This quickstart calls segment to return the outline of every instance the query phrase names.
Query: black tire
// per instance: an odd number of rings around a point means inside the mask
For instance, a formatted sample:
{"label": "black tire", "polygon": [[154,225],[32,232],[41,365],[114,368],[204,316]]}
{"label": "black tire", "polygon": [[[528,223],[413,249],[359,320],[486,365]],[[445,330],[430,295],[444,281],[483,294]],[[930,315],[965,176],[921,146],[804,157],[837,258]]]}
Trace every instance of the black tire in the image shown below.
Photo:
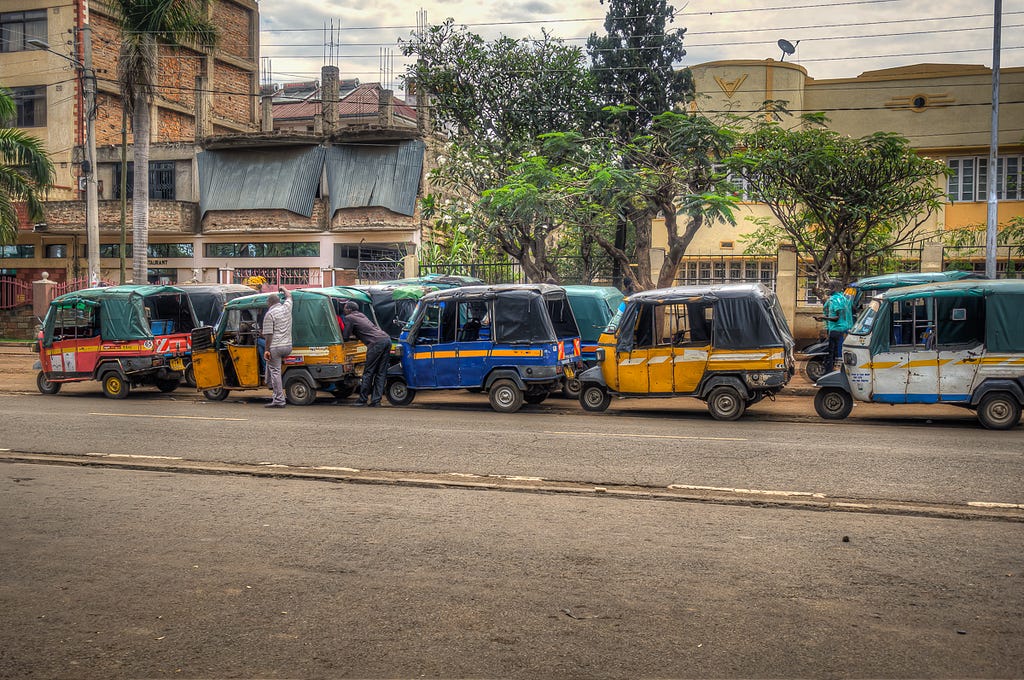
{"label": "black tire", "polygon": [[229,396],[229,390],[221,387],[203,391],[203,394],[206,399],[210,401],[223,401]]}
{"label": "black tire", "polygon": [[748,408],[758,403],[764,399],[768,394],[762,391],[755,394],[750,398],[746,400],[746,407]]}
{"label": "black tire", "polygon": [[541,392],[527,393],[524,397],[524,401],[529,404],[534,405],[539,404],[543,402],[549,397],[549,393],[545,391]]}
{"label": "black tire", "polygon": [[1006,392],[992,392],[985,395],[981,400],[977,409],[977,415],[981,423],[985,428],[995,430],[1006,430],[1015,427],[1021,418],[1021,406],[1013,394]]}
{"label": "black tire", "polygon": [[312,404],[316,398],[316,389],[303,378],[296,377],[285,382],[284,386],[285,397],[288,404],[299,406],[304,406]]}
{"label": "black tire", "polygon": [[739,419],[746,410],[746,401],[740,395],[739,391],[735,388],[727,385],[723,385],[712,389],[706,400],[709,412],[715,420],[732,421]]}
{"label": "black tire", "polygon": [[350,385],[346,385],[341,387],[338,387],[332,391],[332,394],[336,399],[341,400],[345,399],[352,395],[355,390],[355,387]]}
{"label": "black tire", "polygon": [[603,412],[609,407],[611,400],[611,396],[605,387],[597,384],[587,384],[582,386],[578,399],[583,409],[592,412]]}
{"label": "black tire", "polygon": [[194,389],[196,386],[193,363],[189,362],[185,368],[183,379],[184,383],[189,387]]}
{"label": "black tire", "polygon": [[410,404],[413,400],[415,396],[415,390],[409,388],[406,382],[403,378],[394,378],[387,382],[385,390],[385,396],[388,402],[395,406],[404,406]]}
{"label": "black tire", "polygon": [[180,385],[182,381],[180,378],[173,378],[171,379],[157,379],[153,382],[160,392],[167,393],[175,391]]}
{"label": "black tire", "polygon": [[101,377],[101,384],[103,393],[107,398],[116,399],[122,399],[127,398],[131,390],[130,382],[118,371],[109,371]]}
{"label": "black tire", "polygon": [[819,416],[827,420],[841,420],[847,418],[853,407],[853,400],[852,395],[842,389],[834,387],[825,387],[818,390],[814,399],[815,409]]}
{"label": "black tire", "polygon": [[582,385],[579,380],[575,378],[569,379],[568,378],[564,380],[562,388],[562,397],[569,399],[579,399],[582,389]]}
{"label": "black tire", "polygon": [[515,382],[509,379],[498,379],[491,386],[488,393],[489,400],[492,407],[495,411],[502,413],[512,413],[520,410],[524,402],[525,398],[523,391],[519,389]]}
{"label": "black tire", "polygon": [[45,395],[53,395],[58,393],[62,387],[62,383],[50,382],[45,376],[44,372],[40,371],[37,375],[37,379],[36,382],[38,391]]}
{"label": "black tire", "polygon": [[828,372],[826,367],[826,363],[824,359],[811,359],[806,362],[804,368],[804,372],[807,378],[813,383],[815,383]]}

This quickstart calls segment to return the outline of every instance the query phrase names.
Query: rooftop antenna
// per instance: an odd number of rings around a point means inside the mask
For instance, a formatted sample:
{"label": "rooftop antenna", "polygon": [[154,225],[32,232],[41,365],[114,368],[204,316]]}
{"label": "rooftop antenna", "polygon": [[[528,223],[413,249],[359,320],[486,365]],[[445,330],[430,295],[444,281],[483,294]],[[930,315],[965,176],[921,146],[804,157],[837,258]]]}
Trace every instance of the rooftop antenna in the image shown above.
{"label": "rooftop antenna", "polygon": [[781,60],[779,61],[784,61],[786,56],[794,54],[797,46],[800,41],[796,41],[796,43],[792,43],[784,39],[780,39],[776,42],[783,53]]}

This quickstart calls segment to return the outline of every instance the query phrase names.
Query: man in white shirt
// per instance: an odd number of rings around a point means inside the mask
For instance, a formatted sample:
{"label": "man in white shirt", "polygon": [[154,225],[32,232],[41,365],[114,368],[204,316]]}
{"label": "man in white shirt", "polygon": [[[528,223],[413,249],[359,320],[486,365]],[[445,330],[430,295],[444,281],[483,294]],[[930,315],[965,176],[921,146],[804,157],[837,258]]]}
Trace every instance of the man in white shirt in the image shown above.
{"label": "man in white shirt", "polygon": [[292,338],[291,334],[292,324],[292,298],[288,290],[282,290],[284,301],[276,294],[271,294],[268,298],[268,310],[264,316],[262,332],[265,342],[264,358],[266,363],[266,382],[273,392],[272,401],[265,406],[269,408],[284,408],[286,404],[282,381],[281,371],[282,361],[292,352]]}

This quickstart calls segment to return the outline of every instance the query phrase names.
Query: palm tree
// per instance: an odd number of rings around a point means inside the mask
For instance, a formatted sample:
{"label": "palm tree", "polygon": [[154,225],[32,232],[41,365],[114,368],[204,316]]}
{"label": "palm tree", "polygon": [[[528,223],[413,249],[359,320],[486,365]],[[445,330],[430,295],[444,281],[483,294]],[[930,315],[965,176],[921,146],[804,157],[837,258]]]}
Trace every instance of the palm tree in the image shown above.
{"label": "palm tree", "polygon": [[[42,195],[52,186],[55,176],[54,168],[40,140],[16,128],[0,127],[0,244],[10,244],[16,242],[19,219],[15,206],[15,202],[26,202],[30,219],[42,222],[43,216]],[[8,91],[0,89],[0,126],[16,119],[16,109],[13,98]]]}
{"label": "palm tree", "polygon": [[132,119],[133,147],[133,280],[138,283],[147,282],[149,209],[149,155],[151,132],[150,106],[154,97],[158,71],[159,45],[185,45],[201,50],[213,48],[217,37],[217,29],[207,15],[211,0],[113,0],[111,5],[121,32],[121,44],[118,65],[118,77],[123,105]]}

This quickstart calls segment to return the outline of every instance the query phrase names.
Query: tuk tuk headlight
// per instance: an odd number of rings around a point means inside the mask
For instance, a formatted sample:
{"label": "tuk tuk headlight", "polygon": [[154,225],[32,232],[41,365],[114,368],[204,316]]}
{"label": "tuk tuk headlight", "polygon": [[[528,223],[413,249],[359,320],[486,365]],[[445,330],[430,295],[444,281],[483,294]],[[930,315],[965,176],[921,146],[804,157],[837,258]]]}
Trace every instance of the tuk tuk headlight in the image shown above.
{"label": "tuk tuk headlight", "polygon": [[603,362],[605,358],[605,349],[598,347],[595,353],[597,361]]}
{"label": "tuk tuk headlight", "polygon": [[844,351],[843,356],[843,362],[845,365],[852,366],[856,366],[856,356],[854,352]]}

